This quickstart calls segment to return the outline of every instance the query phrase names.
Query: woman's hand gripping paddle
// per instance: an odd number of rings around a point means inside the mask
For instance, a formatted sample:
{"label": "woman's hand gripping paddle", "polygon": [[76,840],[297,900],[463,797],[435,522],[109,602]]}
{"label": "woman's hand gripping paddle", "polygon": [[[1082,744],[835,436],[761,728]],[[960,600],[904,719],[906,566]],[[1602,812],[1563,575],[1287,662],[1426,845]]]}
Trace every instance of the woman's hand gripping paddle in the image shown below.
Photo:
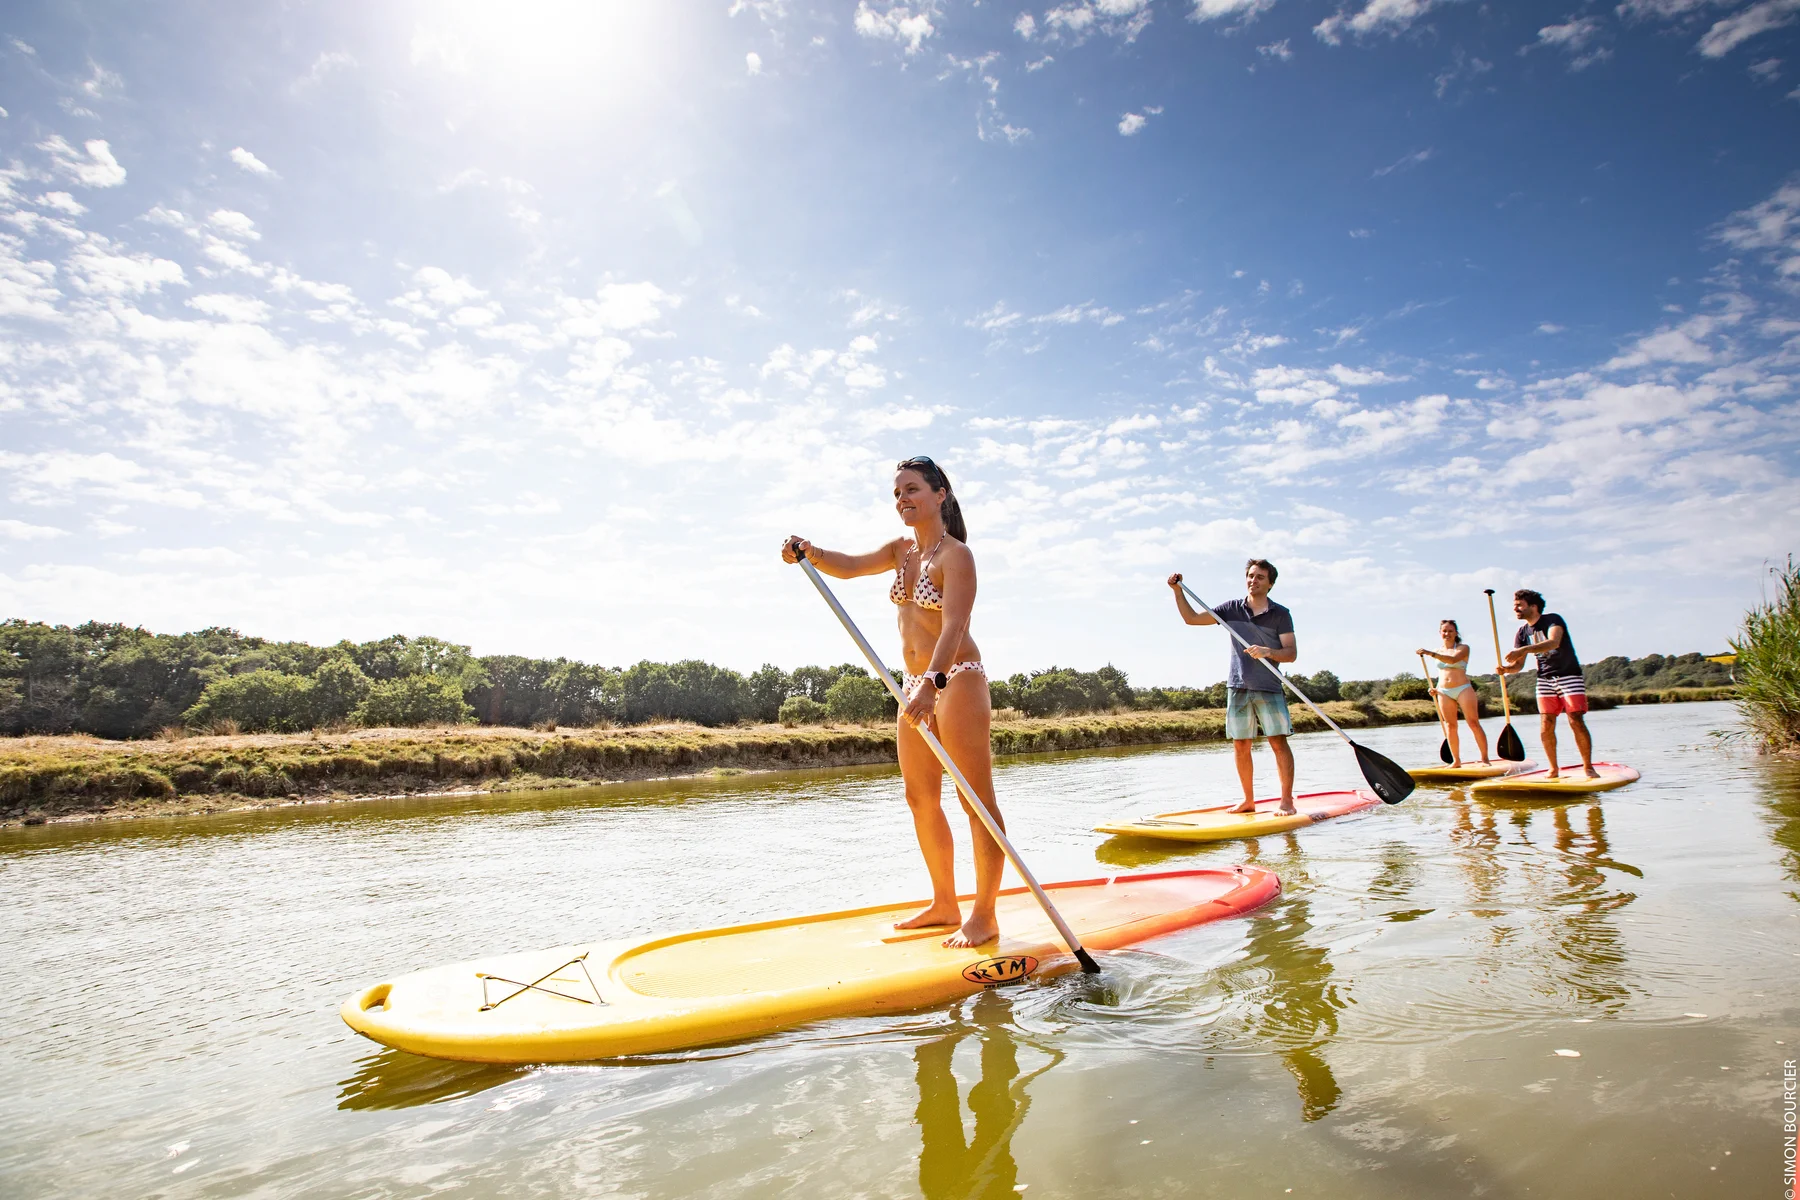
{"label": "woman's hand gripping paddle", "polygon": [[1497,678],[1502,701],[1505,724],[1497,740],[1496,751],[1499,757],[1508,761],[1522,762],[1526,755],[1520,738],[1511,723],[1509,697],[1494,602],[1495,589],[1484,589],[1490,610],[1490,622],[1496,650]]}
{"label": "woman's hand gripping paddle", "polygon": [[[1430,697],[1435,708],[1439,709],[1439,717],[1440,727],[1446,735],[1440,745],[1439,757],[1441,761],[1447,764],[1451,764],[1455,761],[1449,744],[1448,737],[1449,728],[1445,722],[1438,702],[1438,698],[1435,694]],[[1419,654],[1421,669],[1429,688],[1435,689],[1435,685],[1429,672],[1424,654]]]}
{"label": "woman's hand gripping paddle", "polygon": [[[1362,774],[1380,799],[1389,804],[1399,803],[1412,793],[1416,786],[1409,774],[1389,759],[1355,742],[1328,716],[1271,663],[1263,662],[1268,669],[1352,748]],[[1183,582],[1180,586],[1189,598],[1216,621],[1235,640],[1247,650],[1251,646],[1235,630],[1218,618],[1215,612]]]}
{"label": "woman's hand gripping paddle", "polygon": [[[954,781],[969,809],[982,823],[1030,890],[1085,973],[1097,974],[1101,969],[1062,917],[984,804],[930,729],[919,724],[917,731]],[[909,699],[826,584],[814,566],[804,555],[799,555],[798,563],[861,650],[878,677],[904,711]]]}

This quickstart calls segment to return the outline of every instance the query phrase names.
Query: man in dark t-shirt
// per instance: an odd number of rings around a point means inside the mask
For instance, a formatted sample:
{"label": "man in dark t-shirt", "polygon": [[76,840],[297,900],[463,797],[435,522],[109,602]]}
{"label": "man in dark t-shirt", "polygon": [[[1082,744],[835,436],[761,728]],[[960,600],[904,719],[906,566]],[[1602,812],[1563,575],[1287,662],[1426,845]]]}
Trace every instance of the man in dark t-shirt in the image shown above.
{"label": "man in dark t-shirt", "polygon": [[1294,813],[1294,762],[1287,740],[1293,728],[1281,681],[1270,664],[1295,661],[1297,655],[1293,621],[1289,610],[1267,598],[1279,572],[1268,560],[1252,559],[1246,565],[1246,598],[1229,600],[1213,607],[1219,618],[1194,610],[1181,590],[1181,574],[1172,574],[1168,581],[1183,619],[1189,625],[1209,625],[1222,622],[1249,643],[1248,650],[1231,639],[1227,684],[1226,735],[1233,740],[1237,769],[1245,798],[1232,812],[1252,812],[1255,805],[1252,749],[1258,729],[1267,737],[1276,760],[1281,787],[1280,813]]}
{"label": "man in dark t-shirt", "polygon": [[1599,777],[1592,764],[1592,739],[1584,720],[1588,707],[1583,673],[1565,622],[1559,614],[1544,612],[1545,597],[1532,589],[1520,589],[1514,596],[1514,613],[1525,623],[1516,631],[1514,648],[1506,657],[1507,674],[1518,673],[1528,655],[1538,655],[1536,695],[1540,716],[1541,741],[1547,757],[1549,777],[1558,777],[1556,722],[1558,714],[1566,714],[1588,778]]}

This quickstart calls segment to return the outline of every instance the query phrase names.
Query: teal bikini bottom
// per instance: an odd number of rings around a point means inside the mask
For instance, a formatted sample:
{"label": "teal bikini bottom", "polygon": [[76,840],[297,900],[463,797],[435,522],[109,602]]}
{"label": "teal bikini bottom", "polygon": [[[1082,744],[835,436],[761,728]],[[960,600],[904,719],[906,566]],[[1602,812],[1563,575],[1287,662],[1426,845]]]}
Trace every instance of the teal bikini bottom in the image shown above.
{"label": "teal bikini bottom", "polygon": [[1451,687],[1439,684],[1440,695],[1456,700],[1461,694],[1470,690],[1472,686],[1469,682]]}

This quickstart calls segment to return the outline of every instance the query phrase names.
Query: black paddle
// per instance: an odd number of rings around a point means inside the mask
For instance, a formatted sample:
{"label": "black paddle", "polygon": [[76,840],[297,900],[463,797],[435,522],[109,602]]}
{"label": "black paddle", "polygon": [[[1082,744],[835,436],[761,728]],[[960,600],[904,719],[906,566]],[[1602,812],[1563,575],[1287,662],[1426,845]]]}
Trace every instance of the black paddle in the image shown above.
{"label": "black paddle", "polygon": [[1497,675],[1505,719],[1505,724],[1497,740],[1496,751],[1500,758],[1518,763],[1525,759],[1525,752],[1520,738],[1511,723],[1509,698],[1494,603],[1494,589],[1484,589],[1490,610],[1490,621],[1496,649]]}
{"label": "black paddle", "polygon": [[[1415,783],[1407,772],[1389,759],[1353,741],[1340,727],[1303,693],[1274,664],[1264,661],[1263,665],[1267,668],[1351,747],[1361,771],[1372,790],[1387,804],[1398,804],[1415,790]],[[1224,621],[1183,582],[1180,586],[1187,596],[1217,622],[1241,645],[1249,650],[1250,644]]]}
{"label": "black paddle", "polygon": [[[1445,738],[1441,741],[1439,753],[1440,759],[1444,764],[1453,764],[1455,760],[1450,747],[1447,735],[1448,729],[1438,705],[1437,696],[1430,696],[1435,709],[1439,708],[1440,728],[1445,730]],[[1420,654],[1421,670],[1429,687],[1434,686],[1426,664],[1425,656]]]}

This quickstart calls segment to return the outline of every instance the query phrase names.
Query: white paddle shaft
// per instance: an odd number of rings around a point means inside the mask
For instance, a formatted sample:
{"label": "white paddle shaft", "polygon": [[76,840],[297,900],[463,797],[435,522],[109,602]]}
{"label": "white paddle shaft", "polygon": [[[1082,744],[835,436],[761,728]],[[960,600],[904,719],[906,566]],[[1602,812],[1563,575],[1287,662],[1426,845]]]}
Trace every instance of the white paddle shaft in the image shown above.
{"label": "white paddle shaft", "polygon": [[[1269,670],[1334,731],[1350,745],[1356,746],[1345,732],[1272,663],[1259,660]],[[1188,598],[1198,605],[1234,639],[1247,650],[1251,645],[1224,621],[1196,594],[1183,581],[1179,585]]]}
{"label": "white paddle shaft", "polygon": [[[968,808],[982,823],[1034,896],[1070,950],[1082,963],[1085,970],[1096,971],[1097,967],[995,820],[984,803],[930,729],[921,723],[916,729],[966,799]],[[861,650],[873,669],[904,711],[909,698],[824,581],[817,569],[803,554],[797,559],[816,588]]]}

